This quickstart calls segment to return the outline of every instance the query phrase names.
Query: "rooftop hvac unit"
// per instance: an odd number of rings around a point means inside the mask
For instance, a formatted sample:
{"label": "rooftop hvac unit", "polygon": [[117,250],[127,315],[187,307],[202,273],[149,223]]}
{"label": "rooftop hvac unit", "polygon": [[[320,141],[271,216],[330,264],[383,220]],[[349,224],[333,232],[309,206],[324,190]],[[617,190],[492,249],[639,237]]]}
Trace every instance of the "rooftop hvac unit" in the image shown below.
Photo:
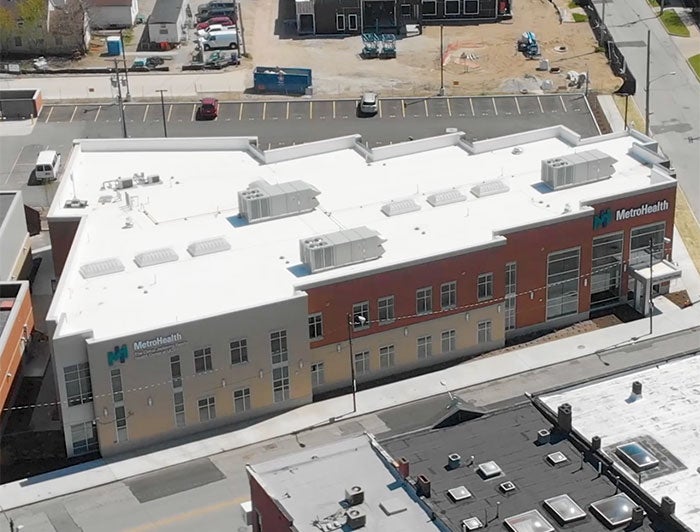
{"label": "rooftop hvac unit", "polygon": [[385,241],[379,237],[378,233],[365,227],[358,227],[300,240],[300,260],[309,268],[312,273],[375,259],[381,257],[385,251],[382,245]]}
{"label": "rooftop hvac unit", "polygon": [[147,184],[156,184],[161,182],[161,179],[159,175],[155,174],[147,175],[144,179],[144,183]]}
{"label": "rooftop hvac unit", "polygon": [[64,205],[64,208],[68,208],[72,209],[77,208],[85,208],[88,204],[89,203],[85,200],[73,199],[66,201]]}
{"label": "rooftop hvac unit", "polygon": [[134,182],[132,178],[118,178],[116,182],[116,189],[124,189],[131,188],[134,186]]}
{"label": "rooftop hvac unit", "polygon": [[355,506],[363,503],[365,494],[362,487],[357,485],[346,489],[345,492],[345,499],[350,506]]}
{"label": "rooftop hvac unit", "polygon": [[351,508],[346,511],[347,525],[353,530],[361,528],[366,525],[366,516],[365,512],[360,509],[356,508]]}
{"label": "rooftop hvac unit", "polygon": [[246,190],[238,192],[239,213],[251,223],[271,219],[312,211],[319,204],[316,196],[321,192],[314,187],[302,181],[294,181],[272,185],[263,180],[259,180],[251,183]]}
{"label": "rooftop hvac unit", "polygon": [[613,175],[615,170],[613,165],[617,160],[599,150],[591,150],[560,157],[544,160],[541,164],[541,180],[554,190],[562,189],[607,179]]}

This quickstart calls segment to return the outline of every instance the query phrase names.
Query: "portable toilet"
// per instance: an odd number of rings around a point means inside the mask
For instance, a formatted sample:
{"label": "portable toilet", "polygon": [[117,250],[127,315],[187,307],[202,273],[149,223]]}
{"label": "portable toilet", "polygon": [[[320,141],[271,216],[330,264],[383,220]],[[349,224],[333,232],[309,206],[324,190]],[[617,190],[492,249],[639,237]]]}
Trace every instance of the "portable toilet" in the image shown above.
{"label": "portable toilet", "polygon": [[107,56],[117,56],[121,55],[122,51],[122,42],[120,36],[108,36],[107,39]]}

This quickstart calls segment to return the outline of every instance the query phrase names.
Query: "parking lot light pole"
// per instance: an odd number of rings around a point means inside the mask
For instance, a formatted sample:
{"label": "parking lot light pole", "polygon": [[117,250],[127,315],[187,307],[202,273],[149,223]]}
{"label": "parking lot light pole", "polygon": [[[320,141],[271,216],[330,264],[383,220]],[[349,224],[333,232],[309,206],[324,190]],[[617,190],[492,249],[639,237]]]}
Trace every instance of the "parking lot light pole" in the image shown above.
{"label": "parking lot light pole", "polygon": [[123,138],[127,138],[128,137],[127,133],[124,108],[121,90],[121,82],[119,74],[118,63],[116,57],[114,60],[116,78],[116,82],[118,93],[118,104],[120,112],[121,118]]}
{"label": "parking lot light pole", "polygon": [[645,99],[645,134],[648,136],[650,132],[650,84],[664,77],[677,75],[675,71],[664,74],[650,80],[650,30],[647,31],[647,44],[646,67]]}
{"label": "parking lot light pole", "polygon": [[120,29],[119,33],[120,37],[122,56],[124,66],[125,74],[126,92],[126,96],[125,101],[129,102],[131,99],[129,82],[128,77],[128,70],[126,61],[124,40],[123,37],[123,30]]}
{"label": "parking lot light pole", "polygon": [[444,81],[444,50],[443,35],[444,27],[441,23],[440,28],[440,59],[439,57],[440,65],[440,88],[438,94],[440,96],[444,96],[445,92]]}
{"label": "parking lot light pole", "polygon": [[[350,366],[351,370],[352,390],[353,414],[357,411],[356,395],[357,391],[357,385],[352,340],[353,339],[352,335],[354,323],[350,314],[346,314],[348,331],[349,352]],[[364,317],[358,316],[358,320],[362,322],[364,321]]]}
{"label": "parking lot light pole", "polygon": [[160,90],[156,90],[156,92],[160,93],[161,109],[162,113],[163,127],[164,137],[168,138],[167,129],[167,124],[165,110],[163,93],[168,91],[164,89],[158,89]]}

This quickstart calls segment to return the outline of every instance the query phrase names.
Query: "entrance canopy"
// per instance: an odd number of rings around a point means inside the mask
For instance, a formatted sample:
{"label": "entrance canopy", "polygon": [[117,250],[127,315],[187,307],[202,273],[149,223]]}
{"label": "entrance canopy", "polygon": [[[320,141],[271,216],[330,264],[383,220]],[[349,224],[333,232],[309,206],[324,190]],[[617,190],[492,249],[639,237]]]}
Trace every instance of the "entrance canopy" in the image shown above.
{"label": "entrance canopy", "polygon": [[631,266],[630,273],[635,279],[648,282],[651,279],[654,283],[666,281],[681,277],[682,271],[675,265],[668,261],[664,260],[653,264],[651,270],[648,264],[645,268],[641,266],[643,265]]}

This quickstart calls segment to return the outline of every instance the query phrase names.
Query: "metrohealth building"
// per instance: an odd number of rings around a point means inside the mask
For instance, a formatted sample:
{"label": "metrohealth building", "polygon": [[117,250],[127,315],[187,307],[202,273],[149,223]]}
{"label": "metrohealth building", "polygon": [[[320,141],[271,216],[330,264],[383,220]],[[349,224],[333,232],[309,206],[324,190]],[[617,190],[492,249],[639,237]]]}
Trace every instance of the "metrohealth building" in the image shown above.
{"label": "metrohealth building", "polygon": [[562,126],[471,143],[460,132],[368,150],[357,135],[262,152],[255,138],[197,138],[76,140],[48,216],[58,284],[48,319],[68,455],[99,450],[105,456],[306,404],[318,395],[349,386],[353,370],[360,383],[398,376],[414,369],[468,357],[503,346],[507,338],[542,329],[553,329],[587,318],[591,310],[626,303],[647,314],[650,296],[668,290],[669,281],[681,274],[671,259],[676,182],[654,140],[632,131],[584,139]]}

